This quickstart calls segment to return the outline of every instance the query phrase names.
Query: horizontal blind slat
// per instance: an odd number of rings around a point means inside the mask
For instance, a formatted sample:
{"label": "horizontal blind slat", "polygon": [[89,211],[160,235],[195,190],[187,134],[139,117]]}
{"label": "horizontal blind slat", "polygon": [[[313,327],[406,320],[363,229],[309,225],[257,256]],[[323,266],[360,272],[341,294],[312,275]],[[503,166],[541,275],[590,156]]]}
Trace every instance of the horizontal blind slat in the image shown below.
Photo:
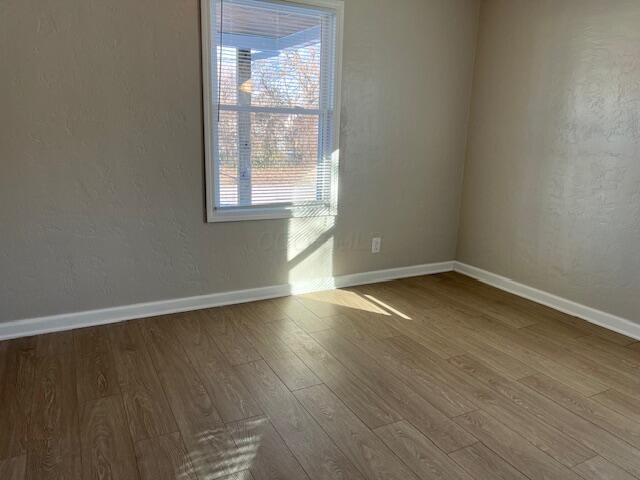
{"label": "horizontal blind slat", "polygon": [[234,104],[219,104],[218,106],[220,110],[227,111],[239,111],[259,113],[268,113],[291,114],[318,115],[323,111],[317,109],[309,109],[301,107],[274,107],[250,105],[251,106],[245,106]]}

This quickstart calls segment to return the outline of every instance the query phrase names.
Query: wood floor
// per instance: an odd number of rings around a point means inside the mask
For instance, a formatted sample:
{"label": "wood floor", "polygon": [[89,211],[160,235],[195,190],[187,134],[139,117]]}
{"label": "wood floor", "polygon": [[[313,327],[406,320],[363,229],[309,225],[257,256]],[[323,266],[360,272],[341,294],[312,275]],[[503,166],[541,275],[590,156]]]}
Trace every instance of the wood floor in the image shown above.
{"label": "wood floor", "polygon": [[640,479],[640,349],[634,340],[473,281],[458,274],[448,273],[341,290],[220,308],[21,339],[0,343],[0,479],[59,479],[377,479]]}

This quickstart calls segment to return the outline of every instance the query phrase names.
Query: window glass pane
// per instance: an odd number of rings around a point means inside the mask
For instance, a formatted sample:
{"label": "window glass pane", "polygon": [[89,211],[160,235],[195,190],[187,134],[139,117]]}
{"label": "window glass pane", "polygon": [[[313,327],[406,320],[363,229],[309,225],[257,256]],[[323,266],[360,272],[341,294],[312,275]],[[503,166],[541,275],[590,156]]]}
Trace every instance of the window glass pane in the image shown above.
{"label": "window glass pane", "polygon": [[317,159],[318,115],[291,115],[258,113],[251,116],[251,134],[252,198],[253,204],[286,203],[295,203],[312,202],[318,200],[318,164]]}
{"label": "window glass pane", "polygon": [[253,58],[259,58],[252,62],[252,91],[251,104],[262,106],[297,107],[319,109],[320,69],[320,44],[317,42],[311,45],[300,48],[288,48],[271,57],[261,58],[259,53],[254,53]]}
{"label": "window glass pane", "polygon": [[219,158],[218,162],[219,174],[219,184],[220,206],[236,206],[238,203],[238,143],[237,139],[238,125],[238,114],[235,112],[221,111],[218,124],[219,136]]}
{"label": "window glass pane", "polygon": [[[220,103],[232,105],[237,103],[237,94],[238,90],[237,83],[237,49],[230,47],[217,47],[218,63],[218,73],[220,76]],[[216,103],[219,100],[215,99]]]}
{"label": "window glass pane", "polygon": [[215,67],[219,91],[218,97],[214,99],[220,113],[216,133],[218,141],[215,173],[219,190],[216,196],[217,208],[254,206],[327,204],[331,198],[330,150],[332,145],[333,67],[335,32],[335,14],[318,8],[258,0],[225,0],[217,3],[215,34],[217,63]]}

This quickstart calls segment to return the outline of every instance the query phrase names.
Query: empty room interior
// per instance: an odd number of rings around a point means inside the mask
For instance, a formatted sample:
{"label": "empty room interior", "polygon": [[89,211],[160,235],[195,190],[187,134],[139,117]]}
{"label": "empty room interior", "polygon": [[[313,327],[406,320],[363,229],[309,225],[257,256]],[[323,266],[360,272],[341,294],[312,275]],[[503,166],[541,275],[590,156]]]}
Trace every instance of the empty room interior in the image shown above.
{"label": "empty room interior", "polygon": [[640,480],[640,0],[0,0],[0,479],[207,480]]}

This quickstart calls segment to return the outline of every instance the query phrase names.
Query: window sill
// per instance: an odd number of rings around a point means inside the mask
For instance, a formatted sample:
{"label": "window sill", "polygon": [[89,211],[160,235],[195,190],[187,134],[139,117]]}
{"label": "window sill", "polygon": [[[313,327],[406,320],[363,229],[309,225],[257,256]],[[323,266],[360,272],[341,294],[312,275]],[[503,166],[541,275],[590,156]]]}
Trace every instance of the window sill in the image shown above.
{"label": "window sill", "polygon": [[247,208],[235,208],[213,209],[208,213],[207,222],[212,223],[247,221],[311,217],[336,216],[336,209],[326,206],[310,206],[308,207],[270,207],[260,208],[255,207]]}

